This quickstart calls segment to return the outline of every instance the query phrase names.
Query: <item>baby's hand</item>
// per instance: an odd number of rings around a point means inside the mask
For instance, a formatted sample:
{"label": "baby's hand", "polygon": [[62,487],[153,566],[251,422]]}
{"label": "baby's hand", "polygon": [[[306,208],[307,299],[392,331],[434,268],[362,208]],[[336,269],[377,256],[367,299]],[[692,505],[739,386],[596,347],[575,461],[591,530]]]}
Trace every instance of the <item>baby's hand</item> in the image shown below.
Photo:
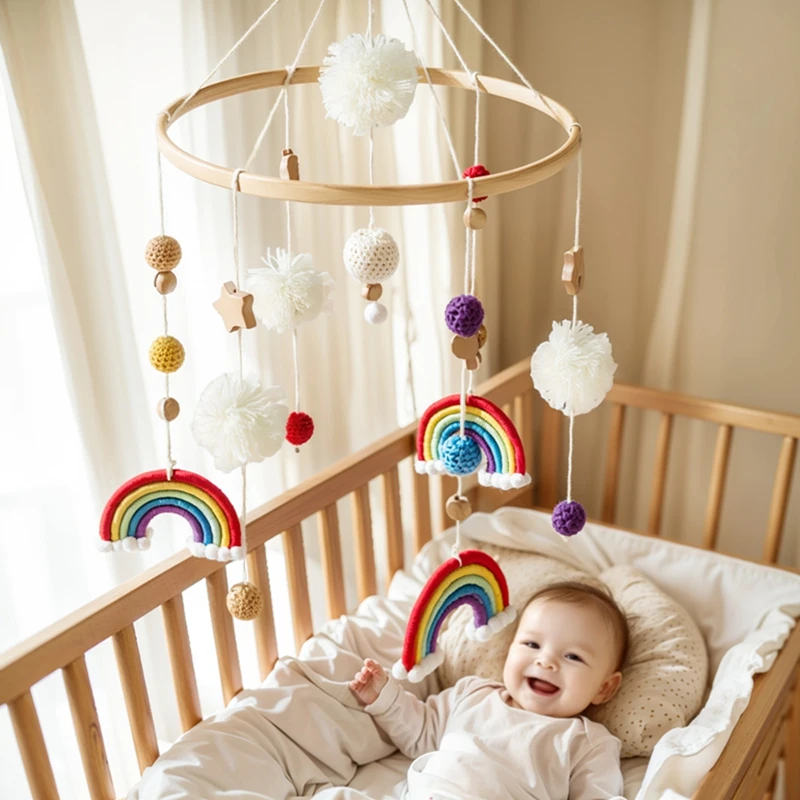
{"label": "baby's hand", "polygon": [[351,689],[362,704],[368,705],[376,701],[381,691],[388,681],[388,677],[382,666],[372,659],[366,659],[362,668],[349,684]]}

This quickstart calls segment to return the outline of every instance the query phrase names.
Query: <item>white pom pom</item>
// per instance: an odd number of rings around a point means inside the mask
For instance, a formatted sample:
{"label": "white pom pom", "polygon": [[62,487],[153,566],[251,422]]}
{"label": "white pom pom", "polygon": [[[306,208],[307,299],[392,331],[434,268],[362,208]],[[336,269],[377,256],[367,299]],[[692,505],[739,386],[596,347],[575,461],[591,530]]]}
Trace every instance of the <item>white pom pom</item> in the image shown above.
{"label": "white pom pom", "polygon": [[364,308],[364,316],[367,322],[371,324],[381,324],[387,319],[388,311],[384,305],[378,302],[371,302]]}
{"label": "white pom pom", "polygon": [[226,562],[231,561],[232,559],[230,548],[224,547],[220,547],[218,553],[217,558],[219,561]]}
{"label": "white pom pom", "polygon": [[319,273],[312,268],[312,257],[308,254],[290,255],[286,250],[278,248],[274,255],[269,251],[266,259],[262,258],[265,267],[248,270],[247,289],[253,296],[253,312],[267,329],[281,333],[313,320],[320,314],[332,311],[332,291],[335,283],[327,273]]}
{"label": "white pom pom", "polygon": [[112,549],[114,552],[118,552],[122,550],[122,542],[121,540],[117,540],[112,542]]}
{"label": "white pom pom", "polygon": [[480,471],[478,474],[478,481],[481,486],[488,487],[492,485],[492,474],[485,471]]}
{"label": "white pom pom", "polygon": [[475,634],[475,640],[482,642],[486,642],[491,638],[492,634],[491,628],[487,625],[484,625],[476,629]]}
{"label": "white pom pom", "polygon": [[214,458],[215,468],[227,473],[248,463],[257,463],[275,454],[280,448],[284,440],[288,409],[282,402],[286,396],[280,387],[263,388],[254,375],[241,380],[237,373],[228,373],[220,376],[207,385],[199,398],[191,429],[197,443],[209,451]]}
{"label": "white pom pom", "polygon": [[428,475],[434,475],[438,474],[437,462],[433,461],[425,462],[426,471]]}
{"label": "white pom pom", "polygon": [[205,557],[205,548],[203,542],[195,542],[190,536],[187,540],[186,545],[187,548],[192,555],[196,557]]}
{"label": "white pom pom", "polygon": [[99,539],[101,540],[96,540],[96,548],[101,552],[110,552],[112,549],[112,542],[108,540]]}
{"label": "white pom pom", "polygon": [[426,462],[419,460],[415,460],[414,464],[415,472],[418,474],[426,474]]}
{"label": "white pom pom", "polygon": [[152,539],[154,535],[154,529],[150,527],[147,527],[145,533],[146,538],[148,539]]}
{"label": "white pom pom", "polygon": [[386,230],[378,228],[363,228],[354,232],[347,240],[343,253],[344,264],[349,274],[362,284],[373,284],[385,282],[397,271],[400,259],[399,249],[394,239]]}
{"label": "white pom pom", "polygon": [[128,552],[134,552],[137,548],[136,538],[131,536],[126,536],[122,541],[122,546],[124,550]]}
{"label": "white pom pom", "polygon": [[231,556],[233,561],[239,561],[243,559],[245,555],[245,550],[241,547],[235,546],[230,549]]}
{"label": "white pom pom", "polygon": [[418,80],[417,68],[418,60],[412,52],[407,51],[401,41],[380,35],[371,40],[362,34],[352,34],[340,42],[331,44],[320,72],[319,82],[327,115],[343,125],[354,128],[354,135],[364,135],[373,127],[391,125],[406,115],[412,101]]}
{"label": "white pom pom", "polygon": [[396,680],[406,680],[408,677],[408,673],[401,661],[397,661],[393,666],[391,671],[393,676]]}
{"label": "white pom pom", "polygon": [[145,536],[137,539],[137,546],[140,551],[145,551],[149,549],[151,545],[151,540]]}
{"label": "white pom pom", "polygon": [[205,557],[209,560],[217,560],[218,550],[219,549],[216,545],[212,544],[205,545]]}
{"label": "white pom pom", "polygon": [[548,341],[541,343],[532,356],[531,365],[531,375],[536,389],[550,406],[568,416],[588,413],[600,404],[613,385],[613,379],[617,366],[612,357],[612,349],[607,334],[595,334],[592,327],[578,321],[573,331],[569,319],[560,323],[554,322]]}

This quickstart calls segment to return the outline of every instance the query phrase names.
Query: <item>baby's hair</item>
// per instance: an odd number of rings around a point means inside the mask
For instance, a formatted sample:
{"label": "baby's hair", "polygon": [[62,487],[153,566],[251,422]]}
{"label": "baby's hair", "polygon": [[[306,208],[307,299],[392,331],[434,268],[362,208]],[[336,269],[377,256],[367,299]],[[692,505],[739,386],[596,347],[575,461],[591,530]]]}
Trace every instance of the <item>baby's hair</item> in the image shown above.
{"label": "baby's hair", "polygon": [[[574,581],[564,581],[545,586],[536,592],[528,601],[522,611],[536,600],[548,600],[592,607],[598,610],[612,631],[617,645],[617,656],[616,670],[620,670],[627,657],[629,646],[629,629],[626,615],[606,588],[591,584]],[[519,619],[523,616],[520,612]]]}

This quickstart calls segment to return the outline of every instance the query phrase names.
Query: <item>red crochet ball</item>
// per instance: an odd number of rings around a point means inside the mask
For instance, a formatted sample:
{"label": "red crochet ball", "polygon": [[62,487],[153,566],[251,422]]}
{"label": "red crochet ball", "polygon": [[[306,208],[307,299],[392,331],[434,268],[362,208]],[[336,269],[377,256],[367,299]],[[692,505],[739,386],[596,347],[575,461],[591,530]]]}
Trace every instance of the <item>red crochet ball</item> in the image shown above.
{"label": "red crochet ball", "polygon": [[289,414],[286,425],[286,439],[291,445],[298,446],[308,442],[314,433],[314,422],[310,415],[303,412],[293,412]]}
{"label": "red crochet ball", "polygon": [[[477,178],[490,175],[491,173],[482,165],[478,164],[467,168],[464,171],[462,177],[467,178]],[[477,203],[487,199],[487,195],[482,197],[474,197],[473,202]]]}

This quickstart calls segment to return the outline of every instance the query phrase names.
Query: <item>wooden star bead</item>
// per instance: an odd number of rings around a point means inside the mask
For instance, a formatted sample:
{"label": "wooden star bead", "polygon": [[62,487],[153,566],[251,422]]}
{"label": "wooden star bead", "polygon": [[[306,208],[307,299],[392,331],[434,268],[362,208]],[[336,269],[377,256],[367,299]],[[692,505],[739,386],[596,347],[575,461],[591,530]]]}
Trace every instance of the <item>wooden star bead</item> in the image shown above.
{"label": "wooden star bead", "polygon": [[170,422],[176,419],[180,412],[180,405],[176,399],[171,397],[165,397],[160,400],[157,406],[157,415],[163,420]]}
{"label": "wooden star bead", "polygon": [[281,179],[290,180],[299,180],[299,160],[297,155],[293,153],[292,148],[287,148],[282,151],[282,158],[279,171]]}
{"label": "wooden star bead", "polygon": [[562,283],[567,293],[572,296],[577,295],[581,290],[583,286],[584,274],[584,260],[582,247],[576,247],[564,253],[564,264],[562,272]]}
{"label": "wooden star bead", "polygon": [[157,273],[154,280],[154,285],[158,293],[162,295],[165,295],[173,292],[177,285],[177,278],[173,271],[162,271]]}
{"label": "wooden star bead", "polygon": [[466,227],[473,230],[481,230],[485,225],[487,221],[487,213],[482,209],[474,206],[464,211],[463,220]]}
{"label": "wooden star bead", "polygon": [[471,505],[466,497],[457,495],[453,495],[447,500],[445,508],[448,517],[454,521],[461,522],[465,521],[472,513]]}
{"label": "wooden star bead", "polygon": [[172,237],[164,235],[159,235],[150,240],[146,245],[145,254],[145,260],[152,268],[161,271],[168,271],[172,270],[179,264],[182,254],[181,248],[178,242]]}
{"label": "wooden star bead", "polygon": [[465,360],[467,369],[471,371],[478,369],[482,359],[479,349],[478,334],[468,337],[454,336],[451,341],[451,352],[458,358]]}
{"label": "wooden star bead", "polygon": [[221,288],[219,297],[212,305],[220,315],[228,332],[233,332],[243,328],[250,329],[255,327],[257,323],[252,309],[253,301],[252,294],[239,291],[234,283],[229,281],[224,283]]}
{"label": "wooden star bead", "polygon": [[382,295],[382,285],[378,283],[379,284],[363,284],[361,292],[361,297],[371,302],[374,302],[380,299]]}
{"label": "wooden star bead", "polygon": [[486,326],[482,324],[476,334],[478,342],[478,348],[482,349],[486,342],[488,336],[488,332]]}

